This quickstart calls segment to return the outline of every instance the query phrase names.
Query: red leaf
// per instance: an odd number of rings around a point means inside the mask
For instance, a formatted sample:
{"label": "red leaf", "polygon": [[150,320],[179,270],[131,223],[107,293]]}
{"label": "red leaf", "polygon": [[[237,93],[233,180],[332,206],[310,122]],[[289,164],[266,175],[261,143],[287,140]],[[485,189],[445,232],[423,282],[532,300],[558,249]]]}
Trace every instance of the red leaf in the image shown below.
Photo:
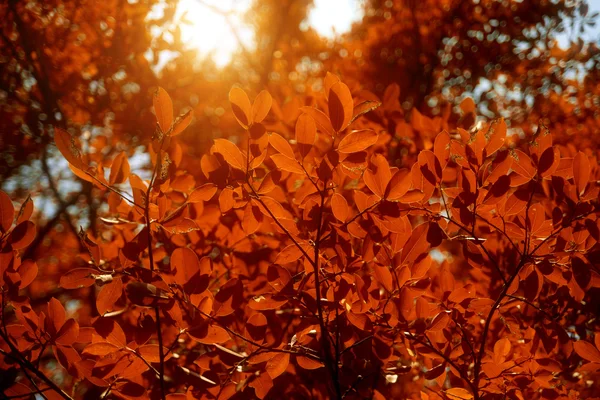
{"label": "red leaf", "polygon": [[600,363],[600,351],[591,343],[584,340],[580,340],[574,343],[573,342],[573,347],[576,353],[582,358],[588,361],[593,362]]}
{"label": "red leaf", "polygon": [[299,366],[304,369],[308,370],[312,370],[320,368],[324,366],[324,364],[323,363],[308,357],[298,355],[297,357],[296,355],[296,361]]}
{"label": "red leaf", "polygon": [[75,320],[71,318],[65,322],[56,335],[55,342],[61,345],[68,346],[72,345],[77,339],[79,335],[79,325]]}
{"label": "red leaf", "polygon": [[486,134],[487,144],[485,147],[487,157],[492,155],[502,147],[505,141],[507,130],[506,124],[503,118],[498,119],[500,120],[495,120],[490,123],[488,130]]}
{"label": "red leaf", "polygon": [[450,145],[451,141],[450,136],[448,132],[444,130],[437,135],[434,142],[434,153],[438,160],[442,168],[446,168],[450,154]]}
{"label": "red leaf", "polygon": [[331,208],[335,218],[344,223],[348,217],[350,211],[346,199],[342,195],[338,193],[334,193],[331,200]]}
{"label": "red leaf", "polygon": [[577,191],[579,195],[583,194],[589,180],[591,167],[588,157],[584,153],[580,151],[575,156],[573,159],[573,175]]}
{"label": "red leaf", "polygon": [[502,364],[510,353],[512,347],[510,342],[507,338],[503,338],[499,340],[494,344],[494,362],[497,364]]}
{"label": "red leaf", "polygon": [[439,331],[443,329],[449,324],[450,320],[450,316],[446,311],[442,311],[434,317],[428,329],[430,331]]}
{"label": "red leaf", "polygon": [[119,350],[119,347],[111,343],[105,342],[99,342],[95,343],[91,343],[83,349],[82,353],[97,356],[104,356],[115,351]]}
{"label": "red leaf", "polygon": [[117,301],[123,293],[123,286],[122,282],[120,278],[116,278],[107,284],[104,285],[98,294],[96,302],[96,306],[99,314],[102,315],[114,310],[114,306]]}
{"label": "red leaf", "polygon": [[20,283],[19,288],[22,289],[26,287],[34,281],[38,273],[38,267],[35,261],[29,260],[25,260],[19,267],[18,272],[21,278],[21,282]]}
{"label": "red leaf", "polygon": [[513,159],[512,168],[515,172],[521,176],[526,179],[524,183],[530,180],[535,176],[536,172],[536,168],[531,159],[527,154],[520,150],[516,149],[513,154]]}
{"label": "red leaf", "polygon": [[473,99],[469,97],[465,97],[462,101],[461,100],[460,107],[464,114],[473,113],[474,113],[476,108],[475,103]]}
{"label": "red leaf", "polygon": [[260,399],[264,399],[273,386],[273,382],[270,376],[266,373],[262,373],[255,377],[249,384],[250,387],[254,388],[256,397]]}
{"label": "red leaf", "polygon": [[387,292],[391,293],[394,289],[393,280],[392,275],[388,267],[384,266],[380,266],[376,265],[374,268],[374,275],[377,280]]}
{"label": "red leaf", "polygon": [[417,259],[418,257],[429,249],[429,243],[425,238],[429,227],[429,223],[425,222],[416,227],[413,231],[410,238],[404,246],[401,257],[401,263],[409,262],[409,263]]}
{"label": "red leaf", "polygon": [[[147,362],[154,363],[160,362],[160,357],[159,346],[156,344],[148,344],[140,346],[135,351],[142,356]],[[163,354],[167,355],[165,356],[164,360],[168,360],[172,356],[172,352],[167,354],[167,349],[163,346]]]}
{"label": "red leaf", "polygon": [[210,345],[215,344],[220,344],[226,342],[230,339],[229,333],[224,329],[216,325],[211,324],[206,321],[188,331],[189,336],[193,339],[201,343]]}
{"label": "red leaf", "polygon": [[392,177],[386,189],[385,198],[390,201],[398,201],[407,193],[410,188],[412,184],[412,176],[409,169],[403,168],[396,171]]}
{"label": "red leaf", "polygon": [[98,273],[98,271],[94,269],[88,268],[77,268],[67,272],[66,274],[61,276],[60,281],[60,286],[65,289],[76,289],[86,287],[93,285],[95,281],[95,277],[93,275]]}
{"label": "red leaf", "polygon": [[14,207],[10,198],[4,191],[0,191],[0,228],[2,233],[7,232],[13,224],[14,216],[15,212]]}
{"label": "red leaf", "polygon": [[377,154],[372,157],[371,161],[372,167],[366,170],[363,176],[366,185],[372,192],[381,198],[383,198],[388,185],[391,179],[391,172],[387,161],[384,156],[380,154]]}
{"label": "red leaf", "polygon": [[272,380],[284,373],[289,365],[290,355],[289,353],[278,353],[272,358],[267,362],[266,370]]}

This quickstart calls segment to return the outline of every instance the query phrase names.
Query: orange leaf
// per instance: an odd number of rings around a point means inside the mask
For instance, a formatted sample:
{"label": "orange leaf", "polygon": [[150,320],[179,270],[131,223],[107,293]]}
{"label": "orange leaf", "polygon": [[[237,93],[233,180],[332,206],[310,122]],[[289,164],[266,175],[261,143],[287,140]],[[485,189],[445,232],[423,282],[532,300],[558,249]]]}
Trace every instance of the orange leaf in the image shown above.
{"label": "orange leaf", "polygon": [[188,331],[189,336],[193,339],[201,343],[211,345],[216,344],[220,344],[226,342],[230,339],[229,333],[224,329],[216,325],[209,324],[208,322],[204,322],[198,326],[193,328]]}
{"label": "orange leaf", "polygon": [[559,165],[560,161],[560,150],[556,147],[550,147],[544,151],[540,157],[538,164],[538,170],[541,177],[547,177],[553,174],[557,169]]}
{"label": "orange leaf", "polygon": [[216,194],[217,190],[217,186],[212,183],[207,183],[197,188],[188,196],[187,201],[189,203],[197,203],[203,201],[208,201]]}
{"label": "orange leaf", "polygon": [[530,180],[535,176],[536,172],[536,168],[532,161],[530,157],[522,151],[517,149],[513,154],[513,158],[512,169],[518,174],[527,179],[525,183]]}
{"label": "orange leaf", "polygon": [[130,174],[130,166],[127,158],[125,153],[121,151],[114,159],[111,166],[109,181],[110,185],[124,183],[128,178]]}
{"label": "orange leaf", "polygon": [[153,99],[153,103],[156,116],[158,124],[160,128],[163,133],[167,133],[171,127],[173,120],[173,106],[171,98],[168,94],[163,88],[159,87],[155,93]]}
{"label": "orange leaf", "polygon": [[272,102],[272,98],[269,92],[263,89],[255,99],[251,109],[251,118],[254,123],[259,123],[264,120],[268,113],[271,108]]}
{"label": "orange leaf", "polygon": [[371,160],[372,168],[366,170],[363,176],[364,177],[364,181],[368,188],[375,194],[381,198],[383,198],[387,187],[391,179],[391,172],[387,161],[384,156],[380,154],[375,154]]}
{"label": "orange leaf", "polygon": [[280,264],[284,264],[292,262],[297,260],[303,255],[301,250],[294,243],[285,247],[277,256],[274,263]]}
{"label": "orange leaf", "polygon": [[65,346],[69,346],[73,344],[77,339],[79,335],[79,326],[77,322],[72,318],[65,322],[58,332],[56,336],[55,341],[57,343]]}
{"label": "orange leaf", "polygon": [[324,366],[324,364],[311,358],[303,356],[296,356],[296,361],[301,368],[308,370],[312,370],[320,368]]}
{"label": "orange leaf", "polygon": [[314,144],[316,137],[316,124],[313,118],[308,114],[302,114],[298,117],[295,128],[296,141],[300,146],[300,150],[303,156],[306,156],[310,150],[311,146]]}
{"label": "orange leaf", "polygon": [[[34,205],[30,195],[28,196],[24,203],[21,206],[17,215],[16,222],[18,224],[26,220],[29,220],[33,212]],[[3,210],[2,209],[3,206],[1,204],[3,200],[1,194],[0,195],[0,221],[2,221],[4,217],[2,217]],[[2,226],[2,222],[0,222],[0,226]]]}
{"label": "orange leaf", "polygon": [[390,201],[398,201],[407,193],[410,188],[412,184],[412,177],[409,169],[403,168],[396,171],[392,177],[387,187],[386,192],[385,198]]}
{"label": "orange leaf", "polygon": [[444,130],[437,135],[434,142],[434,153],[438,160],[443,170],[446,166],[450,155],[450,146],[451,140],[450,136],[448,132]]}
{"label": "orange leaf", "polygon": [[290,355],[289,353],[279,353],[276,355],[267,362],[266,370],[272,380],[284,373],[288,366],[289,365]]}
{"label": "orange leaf", "polygon": [[264,399],[270,390],[273,386],[273,382],[270,376],[266,373],[262,373],[257,376],[250,382],[248,386],[254,388],[256,397],[260,399]]}
{"label": "orange leaf", "polygon": [[434,317],[428,329],[430,331],[439,331],[443,329],[448,325],[450,321],[450,317],[448,313],[446,311],[442,311]]}
{"label": "orange leaf", "polygon": [[584,340],[579,340],[572,345],[576,353],[582,358],[588,361],[600,363],[600,351],[591,343]]}
{"label": "orange leaf", "polygon": [[393,281],[391,273],[388,267],[384,266],[380,266],[376,265],[374,268],[374,275],[377,280],[387,292],[391,293],[394,289],[393,285]]}
{"label": "orange leaf", "polygon": [[492,155],[502,147],[505,141],[507,129],[506,124],[503,118],[501,118],[498,120],[492,121],[489,126],[488,131],[485,136],[488,142],[485,148],[486,153],[487,157]]}
{"label": "orange leaf", "polygon": [[278,169],[290,172],[300,174],[305,173],[301,167],[295,159],[291,159],[283,154],[275,154],[271,156],[271,160],[274,162]]}
{"label": "orange leaf", "polygon": [[461,100],[460,107],[464,114],[473,113],[474,113],[476,108],[475,103],[473,99],[469,97],[465,97],[462,101]]}
{"label": "orange leaf", "polygon": [[98,342],[90,344],[83,349],[82,353],[91,355],[100,356],[104,356],[115,351],[119,350],[119,347],[111,343],[105,342]]}
{"label": "orange leaf", "polygon": [[589,180],[590,174],[590,163],[588,157],[583,152],[579,151],[573,159],[573,175],[578,194],[580,195],[583,194]]}
{"label": "orange leaf", "polygon": [[170,135],[173,136],[179,135],[181,133],[189,126],[192,120],[193,114],[192,110],[188,110],[188,111],[181,115],[180,115],[175,119]]}
{"label": "orange leaf", "polygon": [[512,347],[510,342],[507,338],[503,338],[499,340],[494,344],[494,362],[497,364],[502,364],[510,353]]}
{"label": "orange leaf", "polygon": [[36,277],[38,272],[38,268],[37,263],[31,260],[26,260],[18,267],[18,272],[21,278],[21,281],[18,288],[22,289],[26,287],[33,282]]}
{"label": "orange leaf", "polygon": [[96,301],[96,306],[99,314],[102,315],[114,310],[114,306],[117,301],[123,293],[123,286],[122,282],[120,278],[116,278],[107,284],[104,285],[98,294]]}
{"label": "orange leaf", "polygon": [[76,289],[90,286],[94,284],[95,280],[94,274],[99,272],[95,270],[90,268],[77,268],[67,272],[67,273],[61,276],[60,281],[60,287],[67,289]]}
{"label": "orange leaf", "polygon": [[244,90],[238,87],[233,87],[229,93],[229,100],[231,104],[235,117],[242,127],[246,128],[250,125],[252,121],[251,117],[252,107],[249,99],[247,95]]}
{"label": "orange leaf", "polygon": [[[154,363],[160,362],[160,357],[159,346],[156,344],[148,344],[140,346],[135,351],[144,358],[147,362]],[[164,360],[168,360],[172,354],[172,353],[167,354],[167,349],[163,346],[163,354],[167,355],[165,356]]]}
{"label": "orange leaf", "polygon": [[474,398],[473,394],[467,390],[462,388],[452,388],[447,390],[446,389],[445,393],[450,400],[470,400]]}
{"label": "orange leaf", "polygon": [[245,157],[239,148],[233,143],[228,140],[224,139],[215,139],[215,143],[213,147],[214,152],[221,154],[224,158],[227,163],[232,167],[246,172],[246,161]]}
{"label": "orange leaf", "polygon": [[332,137],[335,136],[335,131],[328,116],[321,111],[313,107],[304,106],[299,109],[303,112],[311,116],[314,120],[318,128],[318,129]]}
{"label": "orange leaf", "polygon": [[12,231],[8,239],[8,241],[13,249],[18,250],[22,249],[28,246],[34,239],[36,235],[36,227],[34,223],[30,221],[24,221],[17,225]]}
{"label": "orange leaf", "polygon": [[280,135],[276,133],[272,133],[269,137],[269,142],[273,148],[282,154],[291,159],[295,159],[294,152],[289,142],[284,138]]}
{"label": "orange leaf", "polygon": [[74,138],[67,132],[59,128],[55,128],[54,133],[54,140],[57,147],[65,159],[73,166],[84,171],[86,167],[82,160],[81,152],[77,146]]}
{"label": "orange leaf", "polygon": [[343,82],[338,82],[333,85],[329,91],[329,97],[328,95],[329,117],[333,128],[337,133],[347,127],[351,120],[353,113],[353,109],[354,105],[351,93],[347,86]]}
{"label": "orange leaf", "polygon": [[342,195],[338,193],[334,193],[331,200],[331,208],[335,218],[344,223],[348,217],[349,210],[348,204],[346,200]]}
{"label": "orange leaf", "polygon": [[366,149],[376,143],[378,139],[378,134],[372,130],[368,129],[353,131],[345,136],[340,142],[337,149],[341,153],[353,153],[361,151]]}

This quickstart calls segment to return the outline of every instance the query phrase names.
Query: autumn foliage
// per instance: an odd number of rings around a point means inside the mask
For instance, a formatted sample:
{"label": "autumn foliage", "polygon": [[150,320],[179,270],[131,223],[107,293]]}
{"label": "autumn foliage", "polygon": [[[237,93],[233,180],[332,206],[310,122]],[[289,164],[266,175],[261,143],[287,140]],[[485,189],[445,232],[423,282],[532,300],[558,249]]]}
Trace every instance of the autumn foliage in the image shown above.
{"label": "autumn foliage", "polygon": [[[55,127],[53,140],[76,176],[94,185],[105,204],[102,231],[95,236],[82,231],[80,261],[60,277],[60,286],[94,302],[95,314],[83,321],[69,317],[68,305],[55,298],[33,308],[25,291],[39,272],[35,261],[20,257],[35,237],[31,200],[16,208],[6,193],[0,193],[2,314],[0,351],[5,397],[14,398],[40,392],[48,398],[256,398],[579,399],[599,394],[600,330],[597,323],[600,250],[599,170],[596,152],[553,143],[554,134],[541,123],[534,135],[522,138],[509,133],[504,119],[475,124],[473,100],[463,100],[458,122],[449,122],[449,116],[430,118],[413,109],[410,122],[414,146],[398,149],[386,127],[404,120],[398,104],[398,87],[390,84],[381,101],[374,94],[348,87],[335,75],[327,73],[321,95],[305,98],[305,106],[290,108],[264,90],[251,101],[245,91],[235,86],[229,93],[232,113],[242,129],[237,141],[219,137],[198,163],[188,159],[178,138],[193,118],[189,112],[176,118],[170,96],[160,87],[152,99],[157,128],[148,149],[152,162],[151,174],[143,178],[130,165],[125,152],[105,161],[100,140],[85,149],[71,133]],[[39,364],[47,356],[56,360],[55,372]],[[182,166],[200,165],[202,180]]]}

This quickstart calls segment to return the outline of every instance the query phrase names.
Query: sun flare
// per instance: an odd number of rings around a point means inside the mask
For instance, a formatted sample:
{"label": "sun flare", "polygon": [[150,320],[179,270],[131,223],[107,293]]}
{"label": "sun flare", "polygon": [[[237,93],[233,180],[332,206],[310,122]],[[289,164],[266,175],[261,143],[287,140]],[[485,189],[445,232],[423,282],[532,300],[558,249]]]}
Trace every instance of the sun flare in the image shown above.
{"label": "sun flare", "polygon": [[[254,47],[254,34],[252,26],[246,23],[243,19],[244,14],[249,10],[253,0],[180,0],[177,7],[176,20],[181,22],[180,27],[183,41],[203,55],[211,56],[216,65],[222,67],[231,62],[234,54],[240,49],[241,45],[251,51]],[[311,7],[306,22],[306,26],[315,29],[320,35],[330,38],[348,31],[354,23],[362,17],[361,0],[315,0]]]}
{"label": "sun flare", "polygon": [[221,0],[217,1],[201,0],[180,0],[177,11],[176,19],[182,20],[181,29],[182,40],[191,47],[196,48],[202,55],[210,55],[217,66],[227,65],[231,60],[233,55],[240,47],[240,42],[247,48],[252,46],[254,38],[252,27],[242,21],[242,17],[251,5],[251,0]]}

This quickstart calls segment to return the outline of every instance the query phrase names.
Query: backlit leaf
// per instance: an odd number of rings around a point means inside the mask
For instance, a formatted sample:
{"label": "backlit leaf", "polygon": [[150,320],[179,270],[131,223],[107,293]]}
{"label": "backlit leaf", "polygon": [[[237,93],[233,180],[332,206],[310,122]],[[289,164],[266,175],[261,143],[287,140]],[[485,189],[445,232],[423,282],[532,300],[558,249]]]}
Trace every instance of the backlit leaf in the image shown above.
{"label": "backlit leaf", "polygon": [[353,153],[361,151],[366,149],[376,143],[378,139],[377,133],[372,130],[368,129],[353,131],[346,135],[340,142],[337,149],[341,153]]}
{"label": "backlit leaf", "polygon": [[213,148],[215,152],[221,154],[224,158],[227,163],[232,167],[239,170],[246,171],[246,159],[242,152],[235,144],[228,140],[224,139],[215,139]]}
{"label": "backlit leaf", "polygon": [[573,175],[577,191],[577,193],[581,195],[584,192],[590,177],[590,163],[588,157],[584,153],[580,151],[575,156],[573,159]]}
{"label": "backlit leaf", "polygon": [[343,82],[338,82],[333,85],[329,91],[328,101],[329,109],[329,116],[333,129],[337,132],[339,132],[345,128],[350,122],[352,118],[354,105],[351,93],[347,86]]}
{"label": "backlit leaf", "polygon": [[245,91],[238,87],[233,87],[229,93],[229,100],[231,104],[234,114],[236,118],[242,127],[247,128],[251,124],[252,120],[251,116],[252,111],[252,107],[249,99]]}
{"label": "backlit leaf", "polygon": [[251,109],[251,117],[252,122],[257,123],[261,123],[268,113],[271,108],[272,102],[272,98],[268,91],[264,90],[259,93],[259,94],[255,99]]}
{"label": "backlit leaf", "polygon": [[173,104],[171,99],[167,92],[163,88],[159,87],[155,93],[153,99],[153,104],[158,124],[163,133],[167,133],[171,127],[173,120]]}

